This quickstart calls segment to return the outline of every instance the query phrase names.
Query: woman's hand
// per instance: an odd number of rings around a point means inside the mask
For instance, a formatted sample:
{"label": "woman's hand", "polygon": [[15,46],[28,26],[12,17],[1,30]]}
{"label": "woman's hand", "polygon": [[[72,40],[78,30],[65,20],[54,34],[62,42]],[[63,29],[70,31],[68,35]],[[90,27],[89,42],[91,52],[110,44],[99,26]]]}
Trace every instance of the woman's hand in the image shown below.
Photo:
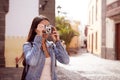
{"label": "woman's hand", "polygon": [[38,24],[37,29],[36,27],[36,31],[37,35],[41,35],[42,36],[44,28],[44,25],[42,24]]}
{"label": "woman's hand", "polygon": [[58,31],[57,30],[54,26],[53,28],[53,31],[51,35],[54,41],[55,42],[59,40],[60,40]]}

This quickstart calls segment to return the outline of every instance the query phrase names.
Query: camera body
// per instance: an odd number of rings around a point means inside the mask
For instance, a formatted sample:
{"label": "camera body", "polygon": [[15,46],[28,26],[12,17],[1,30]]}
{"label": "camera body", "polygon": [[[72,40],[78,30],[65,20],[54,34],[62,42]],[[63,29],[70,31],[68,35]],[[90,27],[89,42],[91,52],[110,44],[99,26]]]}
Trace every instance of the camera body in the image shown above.
{"label": "camera body", "polygon": [[53,31],[53,26],[51,25],[45,25],[45,33],[47,34],[51,34]]}

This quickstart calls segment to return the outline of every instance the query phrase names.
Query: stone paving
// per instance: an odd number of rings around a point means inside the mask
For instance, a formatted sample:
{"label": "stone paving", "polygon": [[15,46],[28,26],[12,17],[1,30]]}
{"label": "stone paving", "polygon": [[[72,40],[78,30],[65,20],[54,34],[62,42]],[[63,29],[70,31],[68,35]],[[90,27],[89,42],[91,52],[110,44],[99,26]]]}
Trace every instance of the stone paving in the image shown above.
{"label": "stone paving", "polygon": [[75,55],[70,57],[70,63],[68,65],[64,65],[58,62],[57,63],[58,68],[57,66],[57,68],[58,80],[120,80],[120,61],[116,61],[103,59],[96,56],[92,54],[88,53],[81,53],[83,54],[78,53],[76,57]]}
{"label": "stone paving", "polygon": [[[70,63],[68,65],[64,65],[58,62],[57,61],[56,73],[57,71],[58,80],[120,80],[120,61],[110,60],[103,59],[99,57],[92,55],[94,54],[87,53],[83,50],[81,51],[80,51],[77,53],[79,54],[71,55],[70,59]],[[0,68],[0,80],[20,80],[23,68]]]}

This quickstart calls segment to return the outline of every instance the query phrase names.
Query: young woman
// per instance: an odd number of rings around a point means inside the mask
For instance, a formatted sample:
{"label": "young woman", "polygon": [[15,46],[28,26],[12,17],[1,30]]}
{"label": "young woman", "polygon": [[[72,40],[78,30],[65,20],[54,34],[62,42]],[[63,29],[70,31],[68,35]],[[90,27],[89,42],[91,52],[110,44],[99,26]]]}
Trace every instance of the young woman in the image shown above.
{"label": "young woman", "polygon": [[55,71],[55,59],[56,59],[60,62],[64,64],[68,64],[69,62],[69,57],[66,51],[63,47],[61,43],[61,41],[59,37],[59,35],[55,27],[53,27],[49,30],[51,30],[51,33],[47,33],[46,30],[46,26],[49,26],[50,24],[49,19],[44,16],[40,15],[42,16],[36,17],[35,17],[32,23],[28,37],[28,38],[27,42],[23,45],[23,52],[25,57],[26,63],[26,64],[30,66],[29,67],[27,74],[25,78],[27,80],[57,80],[57,77]]}

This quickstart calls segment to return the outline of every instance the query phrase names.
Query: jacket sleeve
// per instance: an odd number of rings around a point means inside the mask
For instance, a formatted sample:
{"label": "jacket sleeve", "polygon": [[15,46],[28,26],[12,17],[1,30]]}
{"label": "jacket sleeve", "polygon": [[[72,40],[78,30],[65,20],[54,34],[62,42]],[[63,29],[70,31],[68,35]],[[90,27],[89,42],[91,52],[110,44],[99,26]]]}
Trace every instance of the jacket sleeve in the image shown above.
{"label": "jacket sleeve", "polygon": [[33,42],[33,44],[32,46],[30,42],[26,42],[23,46],[23,51],[25,56],[26,62],[26,64],[28,64],[32,66],[35,66],[37,63],[40,57],[41,45],[42,37],[37,35],[36,35]]}
{"label": "jacket sleeve", "polygon": [[67,52],[63,47],[60,41],[57,41],[54,46],[54,50],[56,58],[60,63],[67,64],[69,63],[69,57]]}

